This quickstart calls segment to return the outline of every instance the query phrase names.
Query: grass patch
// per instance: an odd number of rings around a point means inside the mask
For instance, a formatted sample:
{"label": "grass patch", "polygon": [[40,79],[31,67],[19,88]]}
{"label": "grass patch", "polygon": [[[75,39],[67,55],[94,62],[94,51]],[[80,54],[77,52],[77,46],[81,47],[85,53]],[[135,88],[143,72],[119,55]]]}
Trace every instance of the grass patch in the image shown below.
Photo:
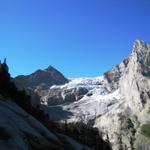
{"label": "grass patch", "polygon": [[150,138],[150,123],[146,124],[143,124],[141,128],[141,133],[145,136],[149,138]]}

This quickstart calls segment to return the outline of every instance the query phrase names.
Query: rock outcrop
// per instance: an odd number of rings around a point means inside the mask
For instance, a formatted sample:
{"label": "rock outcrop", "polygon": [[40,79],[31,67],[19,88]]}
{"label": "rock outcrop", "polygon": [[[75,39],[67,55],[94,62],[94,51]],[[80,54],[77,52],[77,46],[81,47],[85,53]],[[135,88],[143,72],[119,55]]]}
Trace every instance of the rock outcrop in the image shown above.
{"label": "rock outcrop", "polygon": [[[108,142],[105,142],[101,137],[97,129],[82,123],[75,124],[67,124],[67,122],[63,123],[57,123],[51,120],[50,119],[49,115],[42,110],[42,104],[34,105],[32,100],[31,102],[31,97],[27,94],[25,90],[21,90],[17,88],[12,79],[8,71],[9,70],[7,65],[4,60],[4,64],[0,64],[0,149],[3,150],[62,150],[84,150],[82,149],[88,150],[92,150],[92,147],[95,147],[97,149],[101,149],[110,150],[111,148]],[[80,92],[77,93],[80,94]]]}
{"label": "rock outcrop", "polygon": [[135,149],[140,150],[150,150],[150,134],[148,130],[150,127],[150,45],[146,44],[144,41],[136,40],[134,44],[133,49],[131,55],[120,64],[115,67],[111,70],[105,73],[103,76],[94,78],[86,78],[72,79],[67,83],[63,85],[58,85],[50,86],[53,84],[47,85],[50,87],[45,89],[39,84],[37,84],[35,92],[39,95],[41,99],[41,103],[45,104],[44,110],[54,119],[58,121],[62,121],[66,120],[69,122],[75,122],[82,121],[86,123],[89,123],[99,128],[102,133],[103,137],[111,142],[114,150],[131,150]]}
{"label": "rock outcrop", "polygon": [[23,87],[27,89],[30,89],[35,90],[37,88],[44,89],[48,89],[50,86],[55,85],[62,85],[68,82],[68,79],[65,78],[62,73],[61,73],[57,70],[51,66],[49,66],[49,67],[43,70],[38,70],[31,74],[26,76],[22,75],[17,76],[14,81],[15,81],[18,86]]}
{"label": "rock outcrop", "polygon": [[[119,86],[116,86],[119,92],[120,106],[116,107],[115,111],[110,110],[107,114],[105,117],[105,115],[101,117],[96,120],[96,126],[99,126],[104,129],[106,133],[108,133],[109,137],[113,137],[112,143],[114,143],[117,145],[114,145],[114,149],[137,149],[148,150],[150,147],[150,140],[148,136],[145,137],[145,133],[142,133],[142,129],[145,125],[149,126],[150,118],[150,82],[150,63],[149,65],[150,57],[150,45],[149,45],[142,41],[137,40],[134,44],[133,49],[131,54],[127,60],[128,60],[124,68],[121,72],[122,76],[120,76],[117,80],[117,85]],[[107,120],[108,123],[104,124],[102,121]],[[110,126],[113,122],[114,126],[114,127]],[[113,74],[117,73],[118,75],[118,71]],[[113,69],[114,70],[117,68]],[[113,77],[115,76],[114,74]]]}

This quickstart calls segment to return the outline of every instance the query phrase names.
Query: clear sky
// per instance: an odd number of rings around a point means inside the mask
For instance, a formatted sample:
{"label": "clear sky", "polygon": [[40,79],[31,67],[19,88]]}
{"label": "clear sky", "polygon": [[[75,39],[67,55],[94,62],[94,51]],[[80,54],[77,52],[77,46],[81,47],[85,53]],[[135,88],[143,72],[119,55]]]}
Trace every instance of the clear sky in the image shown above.
{"label": "clear sky", "polygon": [[6,57],[9,65],[11,74],[14,76],[21,74],[29,74],[40,68],[43,69],[50,65],[54,66],[66,76],[71,77],[96,76],[100,75],[122,61],[131,52],[134,40],[141,39],[149,43],[150,43],[150,0],[0,0],[0,59]]}

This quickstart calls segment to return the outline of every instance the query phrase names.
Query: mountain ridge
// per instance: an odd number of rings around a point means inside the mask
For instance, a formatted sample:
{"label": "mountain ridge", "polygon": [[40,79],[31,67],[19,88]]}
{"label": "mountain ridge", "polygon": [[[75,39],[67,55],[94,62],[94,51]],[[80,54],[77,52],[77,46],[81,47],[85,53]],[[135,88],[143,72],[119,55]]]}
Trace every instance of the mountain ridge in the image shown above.
{"label": "mountain ridge", "polygon": [[[40,102],[44,105],[43,110],[53,119],[59,121],[67,120],[69,122],[76,122],[81,121],[86,123],[90,123],[94,126],[98,127],[103,132],[103,136],[105,139],[109,138],[114,150],[123,149],[135,149],[140,150],[141,144],[144,148],[144,143],[150,145],[150,139],[149,139],[143,135],[142,130],[145,125],[149,126],[150,118],[149,114],[150,106],[150,84],[149,80],[150,76],[150,45],[146,44],[145,42],[137,39],[134,43],[132,51],[128,58],[123,60],[120,64],[114,67],[110,70],[106,72],[103,76],[99,77],[91,78],[78,78],[72,79],[67,83],[60,85],[53,85],[46,89],[35,88],[34,90],[40,97]],[[149,147],[147,148],[142,150],[148,150]],[[146,138],[145,142],[142,141]]]}
{"label": "mountain ridge", "polygon": [[53,85],[56,84],[54,85],[59,85],[64,84],[68,82],[68,79],[64,77],[62,73],[61,73],[53,67],[52,66],[48,66],[48,68],[41,70],[43,69],[39,69],[32,73],[33,74],[28,75],[24,76],[26,75],[20,75],[14,78],[16,79],[14,81],[18,84],[16,85],[21,85],[23,87],[27,88],[31,88],[31,89],[35,87],[40,85],[44,87],[44,88],[48,88],[48,87]]}
{"label": "mountain ridge", "polygon": [[49,116],[42,109],[42,104],[33,105],[31,96],[27,94],[27,92],[23,90],[18,89],[14,83],[9,72],[9,68],[5,60],[4,63],[0,64],[0,149],[5,150],[36,150],[67,150],[65,149],[74,150],[92,150],[94,145],[94,150],[103,149],[111,150],[109,143],[104,141],[101,137],[97,129],[86,125],[82,123],[75,124],[71,124],[65,123],[66,124],[59,123],[53,122],[55,121],[50,120]]}

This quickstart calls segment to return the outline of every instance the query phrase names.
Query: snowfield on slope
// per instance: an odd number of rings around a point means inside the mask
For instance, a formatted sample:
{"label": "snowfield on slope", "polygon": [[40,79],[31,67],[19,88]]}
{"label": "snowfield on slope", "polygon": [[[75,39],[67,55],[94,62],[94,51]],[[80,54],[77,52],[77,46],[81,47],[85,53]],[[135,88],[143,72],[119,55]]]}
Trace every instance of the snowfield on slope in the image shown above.
{"label": "snowfield on slope", "polygon": [[[46,109],[50,115],[56,119],[64,120],[64,119],[69,121],[70,122],[82,121],[86,123],[91,120],[95,119],[99,116],[103,115],[107,113],[113,109],[116,109],[122,102],[119,94],[119,90],[117,90],[111,93],[106,88],[106,82],[103,75],[99,77],[91,78],[79,78],[71,79],[70,82],[64,85],[60,86],[52,86],[51,89],[54,88],[63,88],[68,89],[84,87],[84,88],[88,89],[88,93],[92,94],[90,96],[84,95],[80,100],[69,103],[65,103],[60,105],[51,106],[47,106],[50,107]],[[64,114],[66,111],[66,115]],[[55,113],[54,111],[55,109]]]}
{"label": "snowfield on slope", "polygon": [[54,85],[50,88],[54,88],[58,87],[63,88],[65,87],[69,89],[69,88],[73,88],[84,87],[88,89],[97,89],[101,87],[102,87],[102,86],[104,83],[104,76],[97,76],[99,77],[88,78],[84,77],[86,78],[75,78],[69,79],[69,82],[65,84],[60,86],[58,85]]}
{"label": "snowfield on slope", "polygon": [[63,109],[67,111],[68,110],[74,114],[73,118],[70,118],[70,121],[82,121],[86,123],[91,120],[96,119],[96,117],[103,115],[106,113],[110,112],[108,111],[110,110],[117,107],[119,103],[118,92],[118,91],[113,92],[115,93],[111,93],[107,95],[99,95],[95,94],[90,97],[86,96],[85,96],[80,100],[75,102],[68,105],[60,105],[64,108]]}

